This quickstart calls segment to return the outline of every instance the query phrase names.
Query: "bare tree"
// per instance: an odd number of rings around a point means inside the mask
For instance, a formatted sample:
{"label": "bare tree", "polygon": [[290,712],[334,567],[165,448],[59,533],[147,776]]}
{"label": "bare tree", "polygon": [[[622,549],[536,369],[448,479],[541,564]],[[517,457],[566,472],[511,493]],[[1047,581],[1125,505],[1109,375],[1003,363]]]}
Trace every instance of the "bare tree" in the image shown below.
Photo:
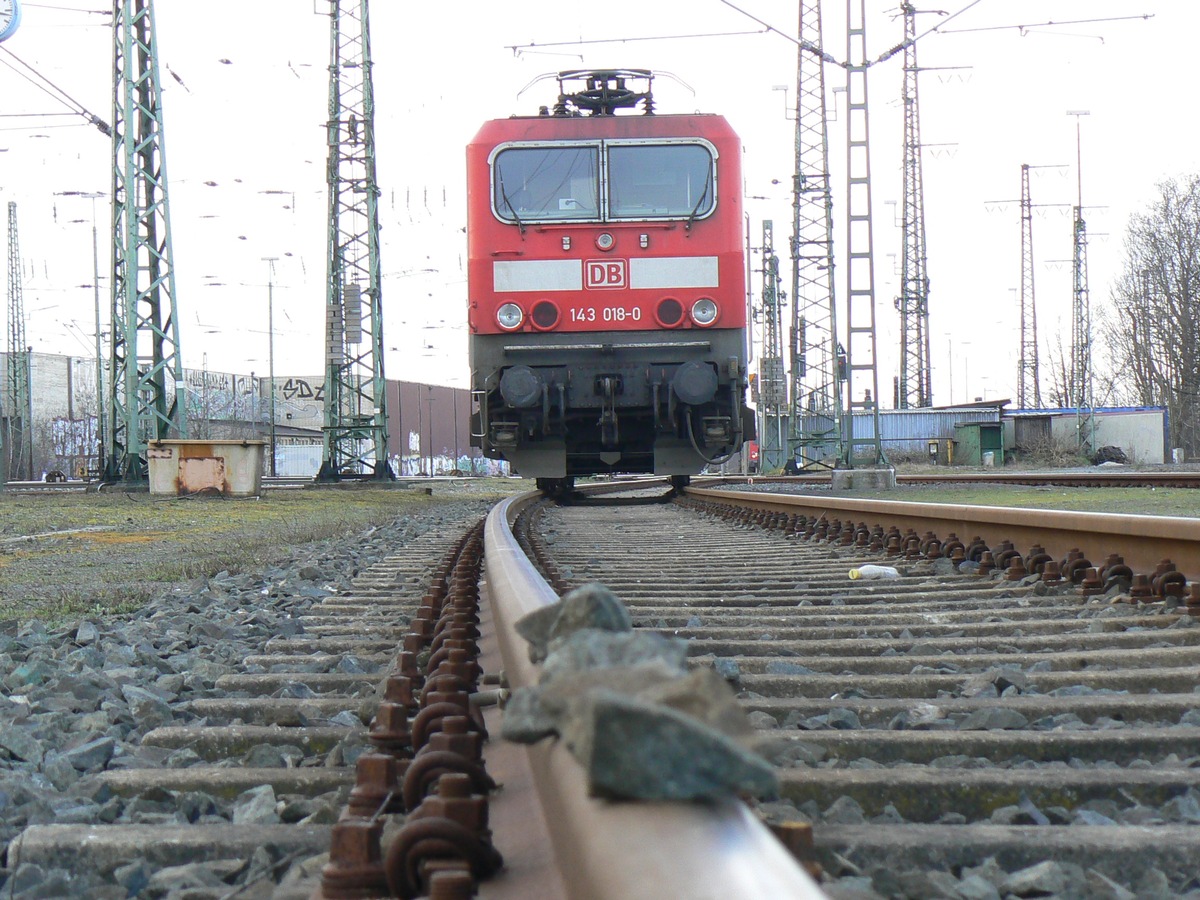
{"label": "bare tree", "polygon": [[1159,195],[1145,212],[1132,216],[1125,239],[1126,258],[1123,272],[1112,290],[1116,313],[1106,319],[1103,334],[1113,362],[1113,369],[1138,404],[1166,406],[1171,447],[1182,447],[1190,458],[1200,453],[1200,243],[1200,174],[1180,179],[1168,179],[1158,184]]}
{"label": "bare tree", "polygon": [[1069,399],[1070,393],[1070,352],[1063,347],[1062,333],[1059,331],[1054,334],[1052,339],[1044,339],[1046,354],[1041,364],[1044,379],[1048,375],[1049,385],[1045,387],[1047,400],[1052,407],[1062,408],[1072,405]]}

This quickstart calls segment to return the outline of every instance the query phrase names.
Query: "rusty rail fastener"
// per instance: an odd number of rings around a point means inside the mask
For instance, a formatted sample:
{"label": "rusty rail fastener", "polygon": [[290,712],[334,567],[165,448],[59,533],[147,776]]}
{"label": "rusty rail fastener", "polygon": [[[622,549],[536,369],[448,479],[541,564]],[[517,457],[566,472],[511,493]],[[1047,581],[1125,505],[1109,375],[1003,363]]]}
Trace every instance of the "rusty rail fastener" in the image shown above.
{"label": "rusty rail fastener", "polygon": [[1105,589],[1104,583],[1095,567],[1088,567],[1084,572],[1081,582],[1082,592],[1084,597],[1096,596],[1104,593]]}
{"label": "rusty rail fastener", "polygon": [[472,778],[463,773],[447,773],[438,780],[437,793],[425,798],[418,808],[410,813],[404,826],[396,833],[386,854],[385,866],[388,882],[396,896],[415,899],[428,887],[433,872],[445,868],[446,864],[464,863],[476,879],[483,879],[498,870],[504,861],[491,842],[486,797],[472,794]]}
{"label": "rusty rail fastener", "polygon": [[1010,558],[1006,571],[1005,579],[1009,581],[1019,581],[1025,578],[1029,573],[1023,560],[1020,554],[1013,554]]}
{"label": "rusty rail fastener", "polygon": [[1132,600],[1139,602],[1149,602],[1153,595],[1149,577],[1144,574],[1135,574],[1132,579],[1129,593]]}
{"label": "rusty rail fastener", "polygon": [[1052,559],[1045,559],[1042,564],[1041,575],[1042,582],[1048,585],[1057,585],[1063,581],[1058,562]]}
{"label": "rusty rail fastener", "polygon": [[1195,616],[1200,616],[1200,583],[1192,583],[1188,585],[1188,592],[1183,605],[1183,610],[1190,615]]}
{"label": "rusty rail fastener", "polygon": [[380,815],[404,812],[402,797],[402,779],[409,764],[408,760],[399,760],[391,753],[363,753],[356,762],[356,784],[350,794],[345,815],[350,817],[369,818]]}
{"label": "rusty rail fastener", "polygon": [[329,861],[322,870],[320,895],[327,900],[351,900],[355,898],[387,896],[388,882],[381,855],[380,840],[383,828],[383,819],[347,818],[336,823],[332,829]]}

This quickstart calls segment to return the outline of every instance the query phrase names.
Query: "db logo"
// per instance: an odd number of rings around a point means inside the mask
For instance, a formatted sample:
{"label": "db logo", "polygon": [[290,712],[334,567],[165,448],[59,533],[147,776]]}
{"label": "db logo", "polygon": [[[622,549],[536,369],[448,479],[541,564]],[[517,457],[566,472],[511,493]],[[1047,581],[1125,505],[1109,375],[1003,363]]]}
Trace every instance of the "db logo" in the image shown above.
{"label": "db logo", "polygon": [[589,289],[600,288],[622,288],[626,286],[626,261],[622,259],[606,259],[604,260],[586,260],[584,264],[586,274],[585,287]]}

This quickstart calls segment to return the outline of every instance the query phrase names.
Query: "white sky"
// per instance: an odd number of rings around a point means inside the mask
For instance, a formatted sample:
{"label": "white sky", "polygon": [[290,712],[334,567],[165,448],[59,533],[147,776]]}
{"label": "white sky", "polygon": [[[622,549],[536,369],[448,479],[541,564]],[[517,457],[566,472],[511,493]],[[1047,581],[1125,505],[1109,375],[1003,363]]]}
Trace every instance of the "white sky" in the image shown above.
{"label": "white sky", "polygon": [[[983,0],[945,27],[950,30],[1136,15],[1154,18],[1041,28],[931,34],[918,44],[921,67],[970,67],[922,75],[922,139],[924,158],[935,403],[947,403],[953,347],[953,396],[1016,397],[1020,165],[1071,164],[1034,173],[1033,202],[1068,205],[1038,210],[1034,223],[1038,313],[1044,365],[1051,342],[1069,344],[1071,289],[1070,259],[1076,123],[1066,110],[1090,110],[1082,122],[1083,189],[1090,243],[1090,287],[1094,307],[1108,303],[1109,283],[1120,268],[1126,221],[1153,198],[1156,180],[1197,171],[1196,128],[1186,103],[1200,23],[1200,4],[1178,0]],[[464,146],[484,119],[534,113],[555,98],[554,81],[517,92],[539,74],[583,66],[652,68],[673,72],[696,91],[694,96],[664,77],[655,82],[659,112],[698,110],[726,114],[745,143],[746,194],[773,199],[748,201],[753,237],[771,217],[783,267],[791,224],[792,129],[778,85],[795,85],[795,45],[775,34],[580,45],[514,54],[509,45],[762,30],[720,0],[610,0],[602,5],[553,2],[425,4],[377,0],[371,9],[381,204],[385,359],[388,377],[466,387]],[[327,104],[328,19],[325,0],[252,0],[226,16],[207,3],[159,0],[156,6],[181,348],[185,366],[243,373],[267,370],[267,265],[261,258],[275,256],[276,374],[321,373],[326,225],[324,124]],[[91,200],[54,196],[57,191],[109,191],[111,142],[4,65],[0,69],[0,201],[18,202],[28,339],[36,351],[91,356],[94,327],[92,284]],[[104,0],[54,0],[53,5],[28,2],[20,30],[4,46],[106,121],[111,121],[111,30]],[[870,93],[880,390],[887,407],[898,357],[898,323],[892,300],[898,288],[900,237],[893,204],[901,201],[901,54],[871,70]],[[867,0],[868,45],[873,58],[903,38],[896,0]],[[846,56],[843,0],[826,0],[824,45],[838,59]],[[844,239],[842,124],[832,124],[836,242]],[[795,4],[744,0],[737,4],[784,31],[795,31]],[[102,316],[108,319],[107,201],[96,201],[101,236]],[[935,25],[936,15],[921,15],[918,32]],[[841,70],[829,69],[828,87],[842,84]],[[970,0],[947,0],[950,13]]]}

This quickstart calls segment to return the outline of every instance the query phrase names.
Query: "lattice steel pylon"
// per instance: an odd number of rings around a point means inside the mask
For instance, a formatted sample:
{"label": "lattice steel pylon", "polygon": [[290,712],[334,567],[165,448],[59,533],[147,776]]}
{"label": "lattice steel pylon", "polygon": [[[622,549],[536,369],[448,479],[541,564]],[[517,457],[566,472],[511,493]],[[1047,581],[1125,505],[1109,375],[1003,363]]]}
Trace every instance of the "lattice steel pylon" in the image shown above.
{"label": "lattice steel pylon", "polygon": [[11,404],[4,441],[7,459],[7,478],[18,481],[32,480],[32,437],[31,348],[27,345],[23,296],[23,281],[19,248],[17,204],[11,200],[8,204],[8,255],[7,282],[8,306],[7,377],[8,396]]}
{"label": "lattice steel pylon", "polygon": [[800,451],[800,468],[835,465],[842,455],[842,380],[839,376],[837,322],[835,312],[832,194],[829,167],[829,140],[824,61],[820,52],[823,42],[820,0],[800,0],[799,5],[794,145],[792,260],[792,315],[790,338],[792,438]]}
{"label": "lattice steel pylon", "polygon": [[1083,214],[1082,193],[1080,117],[1088,114],[1085,110],[1067,113],[1076,116],[1077,157],[1077,203],[1073,209],[1073,302],[1071,360],[1068,402],[1076,408],[1078,447],[1088,453],[1095,450],[1095,424],[1093,416],[1091,325],[1087,264],[1087,228]]}
{"label": "lattice steel pylon", "polygon": [[149,441],[187,436],[183,371],[180,352],[168,198],[164,128],[152,0],[115,0],[113,28],[114,67],[112,219],[113,239],[112,322],[108,416],[101,478],[106,481],[144,482],[148,477],[147,454]]}
{"label": "lattice steel pylon", "polygon": [[1073,207],[1073,306],[1070,380],[1068,402],[1076,408],[1077,414],[1080,447],[1088,444],[1087,432],[1091,414],[1092,396],[1090,303],[1087,272],[1087,231],[1081,205]]}
{"label": "lattice steel pylon", "polygon": [[760,471],[773,472],[783,468],[786,450],[787,382],[783,365],[781,300],[779,286],[778,258],[774,249],[772,220],[763,220],[762,261],[763,285],[761,299],[761,317],[763,336],[762,352],[760,356],[759,399],[762,426],[760,432]]}
{"label": "lattice steel pylon", "polygon": [[1040,408],[1041,404],[1033,255],[1032,226],[1032,203],[1030,185],[1030,164],[1021,164],[1021,239],[1022,257],[1020,303],[1020,348],[1018,370],[1018,406],[1023,409]]}
{"label": "lattice steel pylon", "polygon": [[373,86],[369,34],[368,0],[330,0],[331,34],[327,175],[329,210],[327,273],[324,456],[317,480],[334,481],[346,478],[394,479],[387,453],[387,407],[383,349],[379,241],[378,188],[376,177]]}
{"label": "lattice steel pylon", "polygon": [[904,134],[902,231],[903,249],[900,296],[895,300],[900,316],[900,362],[897,405],[902,409],[928,407],[932,404],[927,262],[918,84],[918,72],[915,19],[917,11],[909,1],[901,4],[905,31],[903,92]]}
{"label": "lattice steel pylon", "polygon": [[846,468],[861,466],[873,467],[887,464],[882,448],[879,417],[870,167],[868,110],[865,0],[847,0],[847,115],[846,119],[847,181],[847,282],[846,347],[847,365],[846,408],[841,463]]}

